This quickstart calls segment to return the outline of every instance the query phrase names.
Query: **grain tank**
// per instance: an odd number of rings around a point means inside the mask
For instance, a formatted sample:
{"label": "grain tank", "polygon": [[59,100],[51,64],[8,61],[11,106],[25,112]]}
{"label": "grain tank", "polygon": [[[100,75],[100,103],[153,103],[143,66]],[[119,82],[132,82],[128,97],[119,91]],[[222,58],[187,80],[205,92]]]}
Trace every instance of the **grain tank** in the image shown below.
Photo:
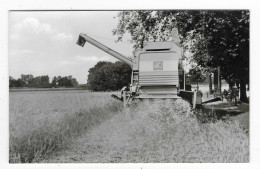
{"label": "grain tank", "polygon": [[[145,42],[142,49],[138,49],[134,52],[134,56],[132,60],[130,60],[123,55],[115,51],[100,43],[86,35],[81,33],[78,39],[77,44],[83,47],[86,41],[107,53],[124,62],[131,66],[132,70],[132,76],[129,88],[129,90],[122,91],[122,97],[124,101],[124,105],[128,104],[132,99],[175,99],[179,98],[178,93],[181,91],[185,90],[185,73],[183,73],[182,64],[183,52],[179,42],[178,31],[175,27],[172,31],[172,41],[152,42]],[[193,104],[196,104],[196,99],[193,99]]]}

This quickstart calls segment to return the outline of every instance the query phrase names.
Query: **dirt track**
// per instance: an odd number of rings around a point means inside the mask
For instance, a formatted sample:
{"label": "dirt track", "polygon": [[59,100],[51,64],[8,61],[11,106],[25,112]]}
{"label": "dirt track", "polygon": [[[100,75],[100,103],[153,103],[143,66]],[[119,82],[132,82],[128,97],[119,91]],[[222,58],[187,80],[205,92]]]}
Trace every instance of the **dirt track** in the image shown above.
{"label": "dirt track", "polygon": [[113,118],[104,122],[101,125],[94,128],[90,131],[83,135],[77,139],[70,145],[64,150],[55,155],[51,156],[48,160],[44,160],[43,162],[54,163],[73,162],[86,163],[119,162],[123,162],[127,159],[130,160],[127,156],[128,151],[133,145],[130,141],[131,130],[128,129],[134,127],[134,123],[130,123],[129,118],[126,118],[125,114],[119,114]]}

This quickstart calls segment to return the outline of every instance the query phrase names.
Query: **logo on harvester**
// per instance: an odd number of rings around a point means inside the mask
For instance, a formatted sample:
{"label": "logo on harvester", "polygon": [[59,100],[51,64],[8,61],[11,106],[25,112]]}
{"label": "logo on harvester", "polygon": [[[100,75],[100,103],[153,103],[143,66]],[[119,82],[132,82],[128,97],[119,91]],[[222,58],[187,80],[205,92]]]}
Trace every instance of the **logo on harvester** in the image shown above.
{"label": "logo on harvester", "polygon": [[153,64],[153,70],[163,70],[163,61],[154,61]]}

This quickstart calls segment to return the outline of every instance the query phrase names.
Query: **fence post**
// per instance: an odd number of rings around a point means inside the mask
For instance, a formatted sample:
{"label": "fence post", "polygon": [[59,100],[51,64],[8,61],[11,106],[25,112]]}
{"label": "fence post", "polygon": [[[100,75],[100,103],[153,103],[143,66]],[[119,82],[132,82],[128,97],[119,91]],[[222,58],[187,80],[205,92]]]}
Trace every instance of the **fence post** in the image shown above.
{"label": "fence post", "polygon": [[194,94],[193,105],[193,109],[197,108],[196,107],[196,103],[197,95],[197,91],[195,89]]}
{"label": "fence post", "polygon": [[126,107],[126,91],[123,91],[123,97],[124,107]]}

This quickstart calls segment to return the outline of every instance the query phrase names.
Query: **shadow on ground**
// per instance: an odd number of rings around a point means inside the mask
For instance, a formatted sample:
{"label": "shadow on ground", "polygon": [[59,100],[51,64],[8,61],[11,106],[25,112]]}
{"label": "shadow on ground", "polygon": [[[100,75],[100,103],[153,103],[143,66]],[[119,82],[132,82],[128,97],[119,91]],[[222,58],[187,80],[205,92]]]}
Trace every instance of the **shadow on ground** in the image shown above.
{"label": "shadow on ground", "polygon": [[238,121],[241,126],[247,131],[249,131],[249,104],[245,103],[238,103],[236,106],[234,102],[225,102],[219,101],[217,102],[206,104],[204,104],[201,110],[202,110],[203,113],[211,116],[215,116],[218,119],[222,119],[227,117],[231,119],[231,120]]}

